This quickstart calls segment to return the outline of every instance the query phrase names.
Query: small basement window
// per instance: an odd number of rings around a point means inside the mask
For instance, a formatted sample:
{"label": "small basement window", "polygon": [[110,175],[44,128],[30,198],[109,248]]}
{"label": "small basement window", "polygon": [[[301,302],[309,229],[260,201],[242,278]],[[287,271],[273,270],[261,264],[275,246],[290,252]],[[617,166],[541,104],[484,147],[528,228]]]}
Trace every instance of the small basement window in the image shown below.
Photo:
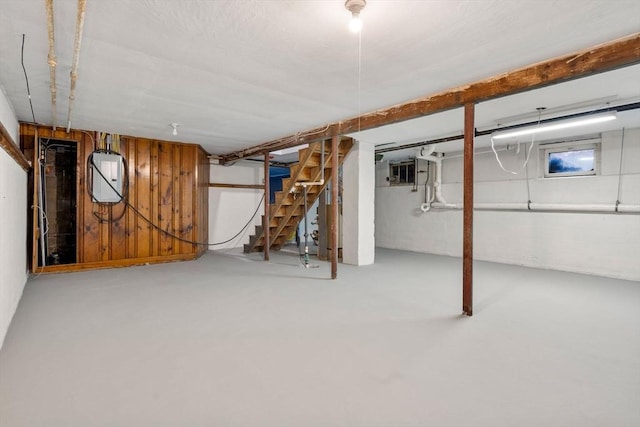
{"label": "small basement window", "polygon": [[413,185],[415,181],[415,160],[410,160],[397,163],[390,163],[389,168],[389,179],[390,185]]}
{"label": "small basement window", "polygon": [[540,146],[541,150],[544,150],[544,178],[555,177],[580,176],[596,175],[599,173],[600,155],[600,141],[588,140],[546,144]]}

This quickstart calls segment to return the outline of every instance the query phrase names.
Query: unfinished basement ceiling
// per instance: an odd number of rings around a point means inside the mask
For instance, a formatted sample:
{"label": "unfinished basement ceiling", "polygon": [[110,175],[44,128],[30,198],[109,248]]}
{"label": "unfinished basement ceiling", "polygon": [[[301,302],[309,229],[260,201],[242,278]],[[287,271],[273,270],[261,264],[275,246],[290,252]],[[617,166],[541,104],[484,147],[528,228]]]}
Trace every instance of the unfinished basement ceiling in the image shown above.
{"label": "unfinished basement ceiling", "polygon": [[[640,27],[640,4],[637,0],[489,1],[453,1],[370,0],[361,15],[365,26],[361,38],[361,58],[358,37],[347,30],[349,15],[342,0],[295,1],[235,0],[199,1],[144,0],[87,1],[72,127],[129,135],[197,143],[213,154],[223,154],[474,81],[631,34]],[[48,44],[45,2],[41,0],[0,0],[0,82],[14,107],[19,121],[32,121],[23,71],[20,65],[22,34],[26,34],[23,60],[29,77],[36,122],[52,125],[53,121],[49,87]],[[54,0],[58,96],[56,124],[66,126],[77,0]],[[412,124],[394,125],[394,140],[427,139],[462,127],[455,112],[438,114],[440,128],[416,135],[410,131]],[[548,90],[548,106],[568,105],[619,95],[614,87],[596,96],[582,89],[580,79],[569,92]],[[530,113],[531,106],[520,103],[484,113],[479,104],[479,118],[488,124],[503,117]],[[388,140],[383,129],[370,131],[371,140]],[[631,96],[640,96],[639,79],[631,80]],[[178,136],[172,136],[171,122],[179,123]],[[614,78],[604,84],[606,88],[618,80]]]}

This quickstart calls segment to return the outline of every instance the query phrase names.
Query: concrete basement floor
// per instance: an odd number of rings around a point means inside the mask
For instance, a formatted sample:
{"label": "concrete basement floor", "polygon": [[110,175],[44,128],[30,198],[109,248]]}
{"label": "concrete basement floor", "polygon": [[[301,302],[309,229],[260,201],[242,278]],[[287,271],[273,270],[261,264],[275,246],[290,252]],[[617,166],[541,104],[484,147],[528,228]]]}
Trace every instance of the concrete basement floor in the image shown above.
{"label": "concrete basement floor", "polygon": [[640,283],[482,262],[475,263],[475,308],[473,318],[461,316],[461,260],[454,258],[378,249],[375,265],[365,267],[339,266],[339,280],[329,281],[329,263],[308,270],[300,268],[296,255],[275,253],[270,263],[261,262],[258,254],[209,253],[197,261],[58,275],[43,275],[29,281],[0,355],[0,426],[77,426],[638,426],[640,419]]}

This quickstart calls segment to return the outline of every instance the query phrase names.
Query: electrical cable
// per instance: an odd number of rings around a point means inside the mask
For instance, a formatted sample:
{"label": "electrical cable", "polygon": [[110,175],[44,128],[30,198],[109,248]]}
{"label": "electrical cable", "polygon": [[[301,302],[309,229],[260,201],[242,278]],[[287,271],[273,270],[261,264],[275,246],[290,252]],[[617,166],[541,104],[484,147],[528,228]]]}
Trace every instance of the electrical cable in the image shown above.
{"label": "electrical cable", "polygon": [[[525,172],[525,176],[527,192],[527,206],[530,211],[531,201],[530,186],[530,182],[528,172],[528,167],[527,165],[528,161],[528,157],[524,165]],[[533,140],[531,145],[532,147],[533,145]]]}
{"label": "electrical cable", "polygon": [[622,131],[622,133],[620,153],[619,172],[617,190],[617,197],[615,205],[615,211],[618,212],[618,207],[620,204],[621,181],[622,173],[623,159],[623,155],[625,135],[625,129],[623,126]]}
{"label": "electrical cable", "polygon": [[[264,200],[265,196],[263,194],[259,203],[255,211],[247,223],[242,228],[242,229],[231,238],[221,242],[211,243],[198,242],[182,238],[167,231],[155,224],[143,214],[127,200],[124,201],[127,207],[134,211],[142,219],[151,226],[167,236],[185,243],[201,246],[215,246],[227,243],[233,240],[241,234],[253,222]],[[109,186],[118,196],[122,197],[119,192],[115,189],[93,161],[92,157],[90,155],[91,163],[98,173]]]}
{"label": "electrical cable", "polygon": [[36,122],[35,115],[34,113],[30,90],[29,81],[26,69],[24,63],[24,50],[25,40],[26,34],[23,33],[22,36],[21,59],[21,63],[25,78],[27,90],[28,97],[31,111],[34,125]]}
{"label": "electrical cable", "polygon": [[358,32],[358,132],[362,131],[361,130],[361,86],[362,64],[362,30]]}
{"label": "electrical cable", "polygon": [[83,130],[83,131],[80,132],[87,134],[91,139],[94,152],[96,148],[95,144],[95,140],[93,136],[88,132]]}
{"label": "electrical cable", "polygon": [[36,205],[32,205],[31,207],[32,209],[35,208],[39,210],[42,214],[45,221],[45,226],[46,226],[45,230],[41,233],[43,235],[41,236],[46,236],[48,233],[50,226],[49,220],[47,216],[45,211],[40,206]]}
{"label": "electrical cable", "polygon": [[[494,139],[492,135],[490,139],[491,143],[492,150],[501,169],[506,172],[515,175],[517,175],[521,172],[517,172],[506,169],[503,165],[495,148]],[[535,132],[531,138],[531,142],[528,150],[526,156],[525,161],[521,168],[527,169],[526,168],[530,159],[530,157],[535,140]],[[541,115],[543,108],[538,108],[538,126],[541,122]]]}

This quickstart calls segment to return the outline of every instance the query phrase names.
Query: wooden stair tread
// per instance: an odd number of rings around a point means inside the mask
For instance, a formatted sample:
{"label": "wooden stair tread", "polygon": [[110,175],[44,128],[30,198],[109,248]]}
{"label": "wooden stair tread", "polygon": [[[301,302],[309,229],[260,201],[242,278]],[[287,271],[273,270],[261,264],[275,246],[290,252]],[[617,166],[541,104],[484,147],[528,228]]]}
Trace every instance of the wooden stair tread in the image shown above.
{"label": "wooden stair tread", "polygon": [[[322,172],[324,168],[325,182],[321,185],[313,185],[307,186],[307,205],[310,210],[318,196],[330,180],[332,155],[330,142],[325,142],[325,163],[323,168],[321,164],[322,142],[311,143],[307,148],[300,150],[299,161],[290,167],[291,176],[283,179],[283,190],[276,192],[275,203],[271,205],[269,213],[270,249],[279,250],[286,241],[305,214],[302,195],[304,191],[304,186],[295,186],[296,182],[318,182],[322,176]],[[260,225],[255,227],[256,233],[250,237],[250,243],[244,245],[244,253],[264,251],[264,238],[263,227]],[[338,148],[338,163],[341,165],[353,144],[352,138],[343,138],[340,142]]]}

